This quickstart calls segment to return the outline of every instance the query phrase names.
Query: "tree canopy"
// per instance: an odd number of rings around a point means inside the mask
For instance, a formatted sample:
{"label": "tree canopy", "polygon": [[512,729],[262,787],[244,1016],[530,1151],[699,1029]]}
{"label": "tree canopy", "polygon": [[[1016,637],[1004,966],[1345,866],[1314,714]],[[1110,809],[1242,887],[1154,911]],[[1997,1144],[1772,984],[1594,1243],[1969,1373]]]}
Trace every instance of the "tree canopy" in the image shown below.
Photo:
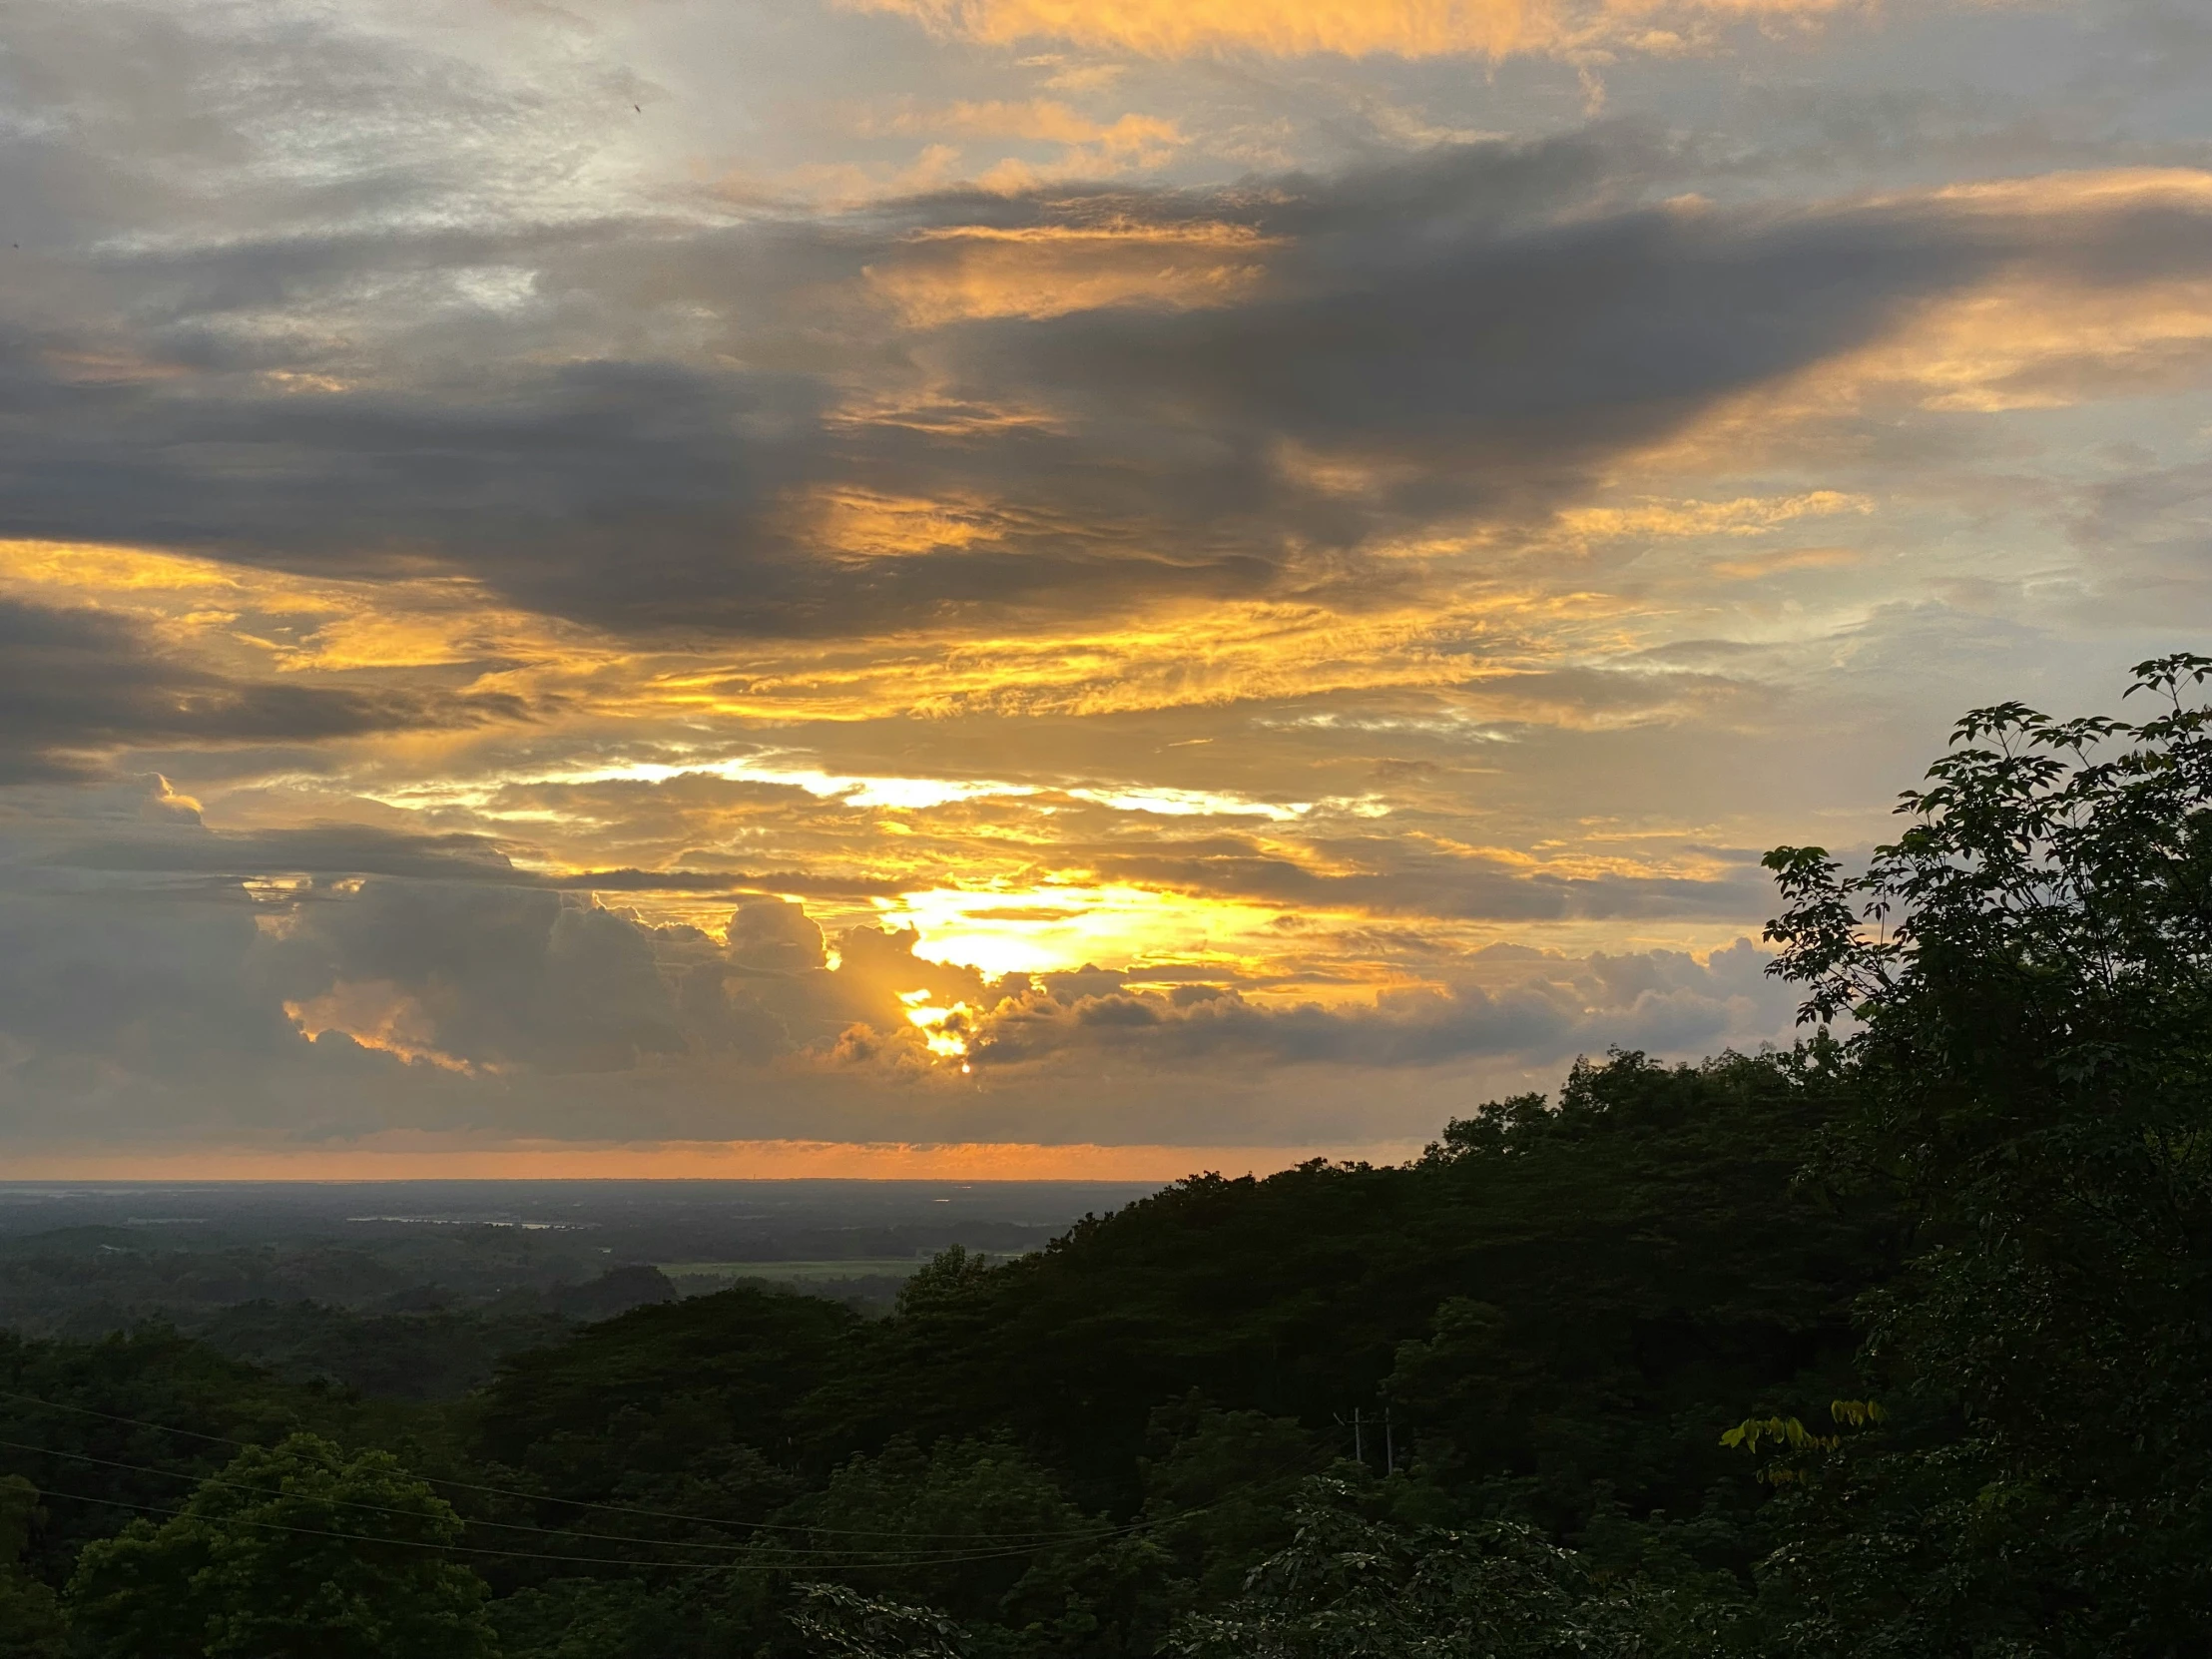
{"label": "tree canopy", "polygon": [[384,1451],[347,1455],[328,1440],[298,1433],[270,1448],[250,1447],[196,1488],[181,1509],[160,1526],[144,1518],[83,1550],[68,1591],[78,1631],[91,1648],[119,1659],[158,1654],[182,1659],[490,1659],[496,1648],[478,1575],[445,1556],[462,1539],[463,1525],[447,1503]]}
{"label": "tree canopy", "polygon": [[1776,1580],[1793,1598],[1793,1629],[1811,1650],[1862,1653],[2037,1652],[2162,1654],[2201,1651],[2212,1631],[2212,714],[2193,698],[2212,660],[2182,655],[2141,664],[2128,694],[2152,705],[2139,724],[2098,717],[2054,721],[2014,703],[1969,713],[1925,787],[1904,796],[1907,830],[1852,876],[1820,847],[1784,847],[1769,856],[1788,906],[1771,928],[1780,970],[1806,987],[1809,1018],[1855,1020],[1846,1055],[1856,1084],[1817,1161],[1827,1179],[1894,1190],[1909,1209],[1914,1245],[1903,1276],[1866,1297],[1865,1376],[1893,1403],[1893,1426],[1853,1444],[1797,1506]]}

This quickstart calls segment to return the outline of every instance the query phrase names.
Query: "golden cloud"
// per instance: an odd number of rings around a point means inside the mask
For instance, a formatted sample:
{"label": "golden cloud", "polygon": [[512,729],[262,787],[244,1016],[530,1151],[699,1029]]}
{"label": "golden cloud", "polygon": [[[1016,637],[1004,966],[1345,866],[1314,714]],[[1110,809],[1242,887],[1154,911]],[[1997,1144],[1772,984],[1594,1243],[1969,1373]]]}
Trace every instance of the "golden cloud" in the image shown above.
{"label": "golden cloud", "polygon": [[1797,454],[1807,427],[1880,407],[1971,414],[2070,407],[2096,398],[2180,389],[2212,377],[2212,280],[2151,281],[2128,285],[2079,283],[2008,273],[1976,290],[1928,303],[1881,340],[1724,403],[1642,459],[1651,468],[1692,472],[1758,464]]}
{"label": "golden cloud", "polygon": [[501,1069],[496,1066],[479,1067],[435,1047],[435,1023],[415,998],[388,980],[338,982],[325,994],[306,1000],[285,1000],[281,1008],[303,1038],[312,1040],[329,1031],[342,1032],[360,1046],[388,1053],[401,1060],[467,1075]]}
{"label": "golden cloud", "polygon": [[1727,580],[1740,581],[1760,580],[1791,571],[1846,568],[1862,563],[1862,556],[1856,550],[1840,547],[1799,548],[1769,555],[1718,561],[1708,567],[1712,574]]}
{"label": "golden cloud", "polygon": [[956,227],[922,233],[905,243],[894,261],[867,268],[867,282],[911,327],[930,327],[961,319],[1008,316],[1037,319],[1114,305],[1185,309],[1227,304],[1249,293],[1261,281],[1271,241],[1247,227],[1226,223],[1166,226],[1114,223],[1099,226],[1024,228]]}
{"label": "golden cloud", "polygon": [[1857,0],[847,0],[859,8],[905,15],[937,32],[1003,45],[1036,39],[1058,40],[1087,48],[1155,57],[1180,57],[1228,49],[1277,55],[1427,56],[1592,52],[1611,45],[1677,51],[1715,24],[1743,18],[1812,19],[1865,7]]}
{"label": "golden cloud", "polygon": [[1871,514],[1876,504],[1866,496],[1825,489],[1777,497],[1740,497],[1724,501],[1644,499],[1631,506],[1597,506],[1569,509],[1556,515],[1555,524],[1573,541],[1586,542],[1632,538],[1653,540],[1711,536],[1752,537],[1805,517],[1844,513]]}
{"label": "golden cloud", "polygon": [[213,661],[287,675],[454,667],[493,658],[527,661],[558,657],[572,661],[587,650],[584,631],[498,603],[480,583],[461,577],[405,576],[380,581],[305,577],[153,548],[22,539],[0,541],[0,594],[36,603],[82,605],[117,612],[149,625],[165,641],[203,653]]}
{"label": "golden cloud", "polygon": [[1071,879],[1047,884],[1010,883],[927,888],[906,894],[882,911],[885,921],[919,929],[929,959],[973,965],[989,973],[1070,971],[1092,962],[1164,964],[1208,968],[1236,977],[1269,971],[1285,957],[1282,937],[1269,931],[1280,906],[1150,886]]}
{"label": "golden cloud", "polygon": [[1598,594],[1557,594],[1532,586],[1454,596],[1441,591],[1360,615],[1315,605],[1240,603],[1190,607],[1104,628],[950,640],[869,642],[805,658],[790,654],[751,665],[742,676],[691,661],[638,684],[630,696],[665,707],[730,718],[858,721],[894,716],[941,718],[968,715],[1099,715],[1385,688],[1456,686],[1551,660],[1570,643],[1585,643],[1589,625],[1624,608]]}
{"label": "golden cloud", "polygon": [[887,118],[867,124],[873,130],[908,134],[977,136],[1020,139],[1073,146],[1096,145],[1109,152],[1134,151],[1182,144],[1182,135],[1175,121],[1131,113],[1106,124],[1083,115],[1064,103],[1052,100],[1000,101],[960,101],[948,106],[904,109]]}
{"label": "golden cloud", "polygon": [[1897,339],[1834,366],[1830,374],[1862,396],[1879,387],[1901,392],[1928,409],[1978,412],[2069,406],[2089,396],[2167,388],[2193,382],[2212,367],[2212,279],[2141,283],[2116,293],[2110,285],[2027,279],[1934,307]]}
{"label": "golden cloud", "polygon": [[[943,139],[984,139],[1062,146],[1061,156],[1044,164],[1009,156],[973,175],[975,182],[985,189],[1007,192],[1026,190],[1045,182],[1075,178],[1094,179],[1162,167],[1186,142],[1177,121],[1131,111],[1111,121],[1096,120],[1055,99],[962,101],[942,106],[905,106],[886,115],[870,113],[860,119],[857,130],[867,134],[923,135],[939,141],[926,147],[920,165],[930,182],[947,182],[960,159],[961,149]],[[911,175],[904,181],[912,188],[927,188],[921,177]]]}
{"label": "golden cloud", "polygon": [[993,515],[985,503],[975,500],[946,501],[892,495],[853,487],[825,489],[808,497],[798,510],[804,533],[815,547],[840,557],[866,559],[909,556],[965,547],[990,539],[994,532]]}

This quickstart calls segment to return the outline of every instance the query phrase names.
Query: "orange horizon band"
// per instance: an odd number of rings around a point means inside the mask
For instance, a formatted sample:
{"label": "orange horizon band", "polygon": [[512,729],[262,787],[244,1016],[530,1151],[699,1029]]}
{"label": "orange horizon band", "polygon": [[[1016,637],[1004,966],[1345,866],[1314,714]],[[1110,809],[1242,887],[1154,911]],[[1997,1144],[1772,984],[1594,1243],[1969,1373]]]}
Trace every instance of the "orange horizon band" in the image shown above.
{"label": "orange horizon band", "polygon": [[341,1149],[229,1147],[151,1152],[75,1149],[6,1157],[0,1182],[136,1181],[364,1181],[440,1179],[819,1179],[1171,1181],[1204,1171],[1269,1174],[1318,1157],[1392,1163],[1417,1154],[1420,1143],[1278,1147],[993,1143],[859,1143],[781,1140],[634,1144],[516,1143],[437,1146],[409,1136],[407,1144],[357,1145]]}

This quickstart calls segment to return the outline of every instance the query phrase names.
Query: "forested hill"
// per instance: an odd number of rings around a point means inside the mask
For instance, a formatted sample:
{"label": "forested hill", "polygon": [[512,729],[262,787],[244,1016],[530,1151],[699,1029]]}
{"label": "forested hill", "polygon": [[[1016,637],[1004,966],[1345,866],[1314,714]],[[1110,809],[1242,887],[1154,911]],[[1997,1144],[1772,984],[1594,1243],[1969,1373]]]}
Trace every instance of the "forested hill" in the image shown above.
{"label": "forested hill", "polygon": [[[1406,1167],[1312,1164],[1262,1180],[1198,1175],[1002,1266],[947,1250],[910,1282],[894,1317],[869,1322],[837,1303],[754,1287],[639,1309],[512,1361],[486,1392],[450,1409],[289,1387],[158,1331],[90,1346],[0,1342],[11,1426],[4,1462],[48,1493],[31,1560],[44,1579],[65,1582],[81,1544],[112,1532],[126,1512],[88,1499],[178,1507],[195,1475],[215,1472],[235,1447],[161,1429],[268,1442],[293,1426],[396,1450],[468,1519],[482,1572],[510,1654],[719,1653],[795,1641],[777,1585],[808,1576],[805,1558],[703,1600],[699,1572],[666,1563],[746,1522],[915,1538],[1083,1533],[1143,1522],[1150,1530],[953,1568],[867,1565],[840,1573],[884,1595],[932,1601],[981,1630],[1034,1623],[1038,1593],[1089,1629],[1079,1643],[1028,1635],[1024,1651],[1152,1652],[1179,1616],[1228,1597],[1255,1563],[1290,1541],[1301,1480],[1333,1467],[1431,1517],[1519,1516],[1558,1540],[1740,1583],[1765,1545],[1755,1461],[1719,1441],[1746,1414],[1818,1412],[1851,1388],[1851,1300],[1881,1277],[1897,1243],[1890,1210],[1793,1183],[1842,1086],[1831,1047],[1679,1068],[1631,1054],[1576,1068],[1556,1106],[1534,1096],[1494,1103],[1449,1126],[1424,1158]],[[1129,1582],[1136,1536],[1158,1555]]]}
{"label": "forested hill", "polygon": [[1878,1277],[1895,1231],[1883,1211],[1792,1188],[1831,1100],[1832,1079],[1816,1058],[1730,1057],[1700,1068],[1664,1068],[1627,1054],[1574,1072],[1554,1112],[1535,1096],[1501,1103],[1450,1127],[1425,1159],[1406,1167],[1310,1165],[1260,1181],[1199,1175],[1113,1215],[1085,1221],[1041,1253],[992,1269],[949,1251],[910,1282],[896,1318],[867,1326],[816,1305],[741,1292],[637,1311],[516,1363],[489,1393],[481,1423],[486,1453],[515,1464],[555,1438],[571,1445],[636,1430],[666,1411],[712,1409],[715,1434],[793,1447],[813,1469],[900,1436],[1001,1435],[1068,1477],[1079,1501],[1121,1512],[1136,1502],[1152,1412],[1187,1397],[1293,1419],[1350,1456],[1353,1416],[1391,1413],[1399,1458],[1452,1481],[1505,1481],[1542,1499],[1550,1524],[1572,1529],[1603,1486],[1631,1505],[1694,1508],[1731,1467],[1715,1437],[1753,1407],[1821,1408],[1849,1382],[1850,1299]]}

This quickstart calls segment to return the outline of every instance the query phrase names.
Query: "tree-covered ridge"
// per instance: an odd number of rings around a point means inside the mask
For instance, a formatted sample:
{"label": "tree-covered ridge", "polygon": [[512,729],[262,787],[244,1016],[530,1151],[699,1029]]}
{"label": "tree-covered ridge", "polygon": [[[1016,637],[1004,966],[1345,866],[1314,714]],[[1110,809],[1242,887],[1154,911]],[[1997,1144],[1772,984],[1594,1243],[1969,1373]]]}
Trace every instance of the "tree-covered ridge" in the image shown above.
{"label": "tree-covered ridge", "polygon": [[[1047,1251],[995,1267],[950,1250],[910,1283],[893,1318],[871,1323],[830,1302],[749,1288],[637,1310],[511,1362],[491,1388],[452,1411],[289,1388],[158,1332],[89,1346],[13,1342],[0,1352],[0,1388],[77,1409],[19,1408],[24,1435],[87,1461],[9,1453],[51,1489],[176,1507],[192,1486],[149,1470],[205,1476],[230,1448],[138,1425],[155,1421],[263,1441],[298,1427],[396,1447],[470,1523],[471,1562],[501,1594],[492,1607],[513,1652],[559,1652],[571,1629],[639,1630],[637,1653],[793,1645],[789,1589],[825,1568],[866,1595],[926,1602],[1024,1652],[1150,1653],[1195,1609],[1230,1607],[1253,1565],[1292,1539],[1304,1482],[1333,1466],[1395,1513],[1519,1519],[1617,1558],[1740,1583],[1762,1546],[1753,1465],[1717,1444],[1716,1430],[1743,1401],[1803,1411],[1849,1379],[1851,1297],[1883,1267],[1894,1230],[1883,1207],[1792,1190],[1839,1083],[1835,1049],[1669,1068],[1630,1054],[1577,1068],[1555,1109],[1530,1096],[1477,1110],[1409,1167],[1310,1165],[1264,1180],[1199,1177],[1076,1228]],[[53,1499],[47,1576],[121,1513]],[[1354,1463],[1353,1412],[1370,1424]]]}
{"label": "tree-covered ridge", "polygon": [[[1196,1176],[1001,1266],[949,1250],[911,1281],[889,1319],[756,1287],[635,1310],[509,1362],[489,1387],[453,1406],[291,1386],[159,1330],[97,1344],[0,1341],[8,1434],[0,1535],[22,1557],[0,1588],[30,1654],[238,1653],[313,1624],[312,1582],[353,1606],[413,1597],[446,1635],[382,1636],[356,1618],[325,1651],[593,1659],[739,1654],[1071,1659],[1605,1654],[2178,1655],[2212,1644],[2212,726],[2191,699],[2212,662],[2145,664],[2138,689],[2164,704],[2141,724],[2050,721],[2013,706],[1975,713],[1905,812],[1907,831],[1855,873],[1820,848],[1779,849],[1778,970],[1804,985],[1815,1034],[1794,1050],[1669,1067],[1632,1053],[1577,1065],[1560,1094],[1479,1106],[1405,1167],[1312,1164],[1263,1180]],[[238,1541],[272,1513],[321,1515],[282,1549]],[[341,1566],[255,1569],[337,1550]]]}

